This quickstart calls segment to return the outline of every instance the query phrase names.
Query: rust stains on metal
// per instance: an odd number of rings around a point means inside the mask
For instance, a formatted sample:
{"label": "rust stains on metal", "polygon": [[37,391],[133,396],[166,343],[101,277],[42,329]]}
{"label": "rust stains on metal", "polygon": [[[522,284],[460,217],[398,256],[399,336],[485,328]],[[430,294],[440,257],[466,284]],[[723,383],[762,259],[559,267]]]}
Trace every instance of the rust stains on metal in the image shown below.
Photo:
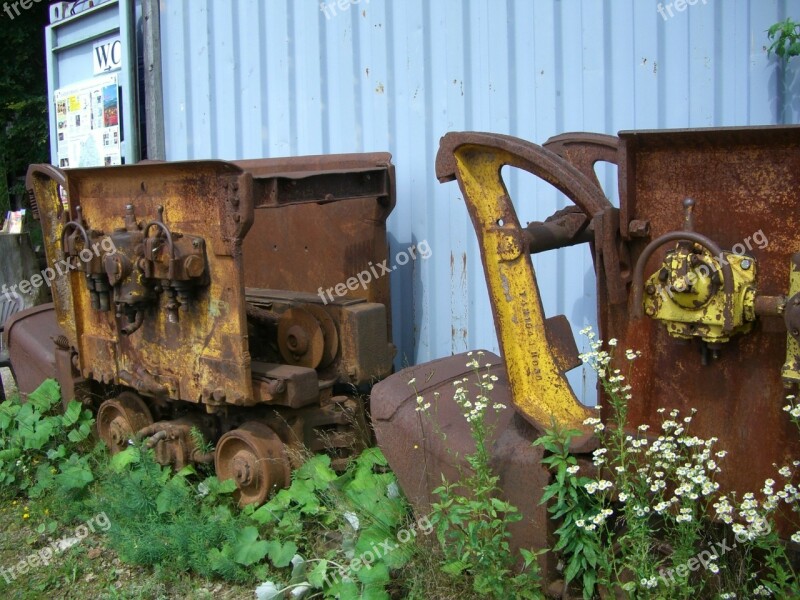
{"label": "rust stains on metal", "polygon": [[[49,269],[59,269],[53,285],[59,345],[43,349],[42,370],[56,370],[66,402],[76,396],[98,412],[98,433],[114,451],[123,447],[133,435],[144,437],[160,462],[176,466],[214,461],[218,476],[235,478],[242,503],[262,502],[272,490],[290,481],[284,446],[330,452],[334,468],[341,469],[367,438],[362,394],[392,370],[389,278],[373,275],[388,259],[385,221],[394,206],[394,170],[388,153],[228,162],[154,163],[63,172],[44,164],[31,167],[28,180],[41,212]],[[197,435],[218,446],[216,456],[202,451]],[[351,284],[365,270],[374,276],[360,288]],[[281,463],[265,470],[264,461]]]}
{"label": "rust stains on metal", "polygon": [[[649,221],[651,237],[658,239],[682,228],[685,197],[697,200],[692,213],[693,229],[721,249],[754,257],[758,265],[756,313],[762,315],[752,332],[732,339],[718,350],[718,358],[704,365],[699,341],[681,343],[669,336],[663,325],[648,318],[637,318],[642,283],[637,276],[626,305],[613,305],[600,285],[599,314],[603,338],[618,338],[619,346],[645,350],[642,359],[635,362],[630,380],[634,395],[629,414],[632,423],[646,423],[657,429],[660,425],[658,407],[676,408],[686,415],[693,407],[699,410],[692,423],[692,433],[702,437],[719,437],[719,446],[729,451],[719,480],[724,490],[742,492],[758,489],[766,478],[774,476],[773,463],[781,464],[800,450],[795,430],[783,411],[785,390],[780,373],[786,350],[786,329],[776,317],[788,288],[791,256],[800,246],[800,126],[620,132],[620,226],[639,220]],[[661,252],[630,235],[631,258],[642,263],[645,273],[654,273],[664,259],[665,247]],[[730,279],[723,273],[724,284]]]}

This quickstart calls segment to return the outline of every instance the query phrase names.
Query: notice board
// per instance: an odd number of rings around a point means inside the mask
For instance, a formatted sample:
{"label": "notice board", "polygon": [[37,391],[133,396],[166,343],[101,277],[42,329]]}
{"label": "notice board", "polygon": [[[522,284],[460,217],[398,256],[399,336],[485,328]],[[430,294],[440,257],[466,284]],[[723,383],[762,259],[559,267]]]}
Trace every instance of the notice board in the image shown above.
{"label": "notice board", "polygon": [[53,101],[56,118],[57,154],[58,166],[62,168],[117,165],[121,164],[121,138],[119,90],[117,74],[109,74],[78,82],[55,90]]}

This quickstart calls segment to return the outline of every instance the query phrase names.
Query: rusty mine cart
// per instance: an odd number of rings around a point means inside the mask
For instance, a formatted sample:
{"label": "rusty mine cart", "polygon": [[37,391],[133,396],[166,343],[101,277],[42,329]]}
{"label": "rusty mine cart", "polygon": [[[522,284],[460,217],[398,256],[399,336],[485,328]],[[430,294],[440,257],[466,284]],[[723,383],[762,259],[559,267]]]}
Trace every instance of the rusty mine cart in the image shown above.
{"label": "rusty mine cart", "polygon": [[[213,463],[220,479],[235,478],[240,504],[262,503],[273,490],[288,485],[299,447],[331,454],[334,468],[343,468],[348,458],[369,442],[364,400],[372,384],[391,373],[394,348],[391,342],[389,277],[330,301],[317,295],[318,286],[332,287],[387,257],[386,219],[394,207],[394,170],[388,153],[229,162],[209,161],[146,164],[61,171],[49,165],[32,165],[28,175],[43,229],[54,302],[17,315],[6,327],[14,370],[22,393],[29,393],[46,377],[57,377],[65,403],[76,398],[95,411],[98,435],[114,453],[124,448],[133,437],[144,438],[162,464]],[[215,452],[203,452],[205,443],[215,444]]]}

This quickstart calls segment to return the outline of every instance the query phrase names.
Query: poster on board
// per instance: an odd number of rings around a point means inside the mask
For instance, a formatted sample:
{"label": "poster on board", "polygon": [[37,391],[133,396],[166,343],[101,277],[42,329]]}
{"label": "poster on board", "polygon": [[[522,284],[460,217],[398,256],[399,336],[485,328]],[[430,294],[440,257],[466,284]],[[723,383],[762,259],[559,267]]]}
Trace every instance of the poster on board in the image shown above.
{"label": "poster on board", "polygon": [[54,102],[56,121],[57,150],[58,166],[62,168],[121,165],[121,137],[119,113],[119,89],[116,74],[101,76],[73,84],[55,91]]}

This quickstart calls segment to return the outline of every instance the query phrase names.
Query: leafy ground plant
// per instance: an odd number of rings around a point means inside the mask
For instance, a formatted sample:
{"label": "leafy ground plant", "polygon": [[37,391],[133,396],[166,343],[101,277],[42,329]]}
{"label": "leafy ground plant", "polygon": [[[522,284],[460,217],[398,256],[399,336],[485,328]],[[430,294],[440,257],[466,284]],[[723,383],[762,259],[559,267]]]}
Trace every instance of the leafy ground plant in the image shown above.
{"label": "leafy ground plant", "polygon": [[17,395],[0,403],[0,496],[13,497],[21,492],[32,498],[37,498],[51,490],[67,493],[83,490],[95,479],[90,465],[91,455],[86,453],[92,446],[86,441],[92,431],[92,414],[76,401],[70,402],[62,414],[60,391],[57,383],[53,380],[46,380],[38,389],[28,395],[27,402],[22,403]]}
{"label": "leafy ground plant", "polygon": [[260,599],[299,597],[312,593],[325,598],[388,600],[392,583],[391,572],[404,566],[414,553],[416,536],[430,532],[430,523],[424,518],[410,522],[408,504],[399,491],[395,476],[388,470],[387,461],[379,449],[373,448],[365,451],[355,459],[348,470],[340,475],[331,469],[329,456],[321,455],[311,457],[295,473],[290,487],[277,493],[271,501],[253,512],[252,518],[259,526],[267,543],[260,548],[276,567],[292,567],[289,576],[266,581],[256,592]]}
{"label": "leafy ground plant", "polygon": [[[490,467],[490,440],[493,432],[486,419],[488,410],[498,411],[506,408],[504,404],[492,402],[490,396],[497,378],[489,372],[489,366],[479,364],[484,352],[478,351],[467,363],[473,374],[453,383],[456,387],[454,400],[462,409],[475,445],[475,451],[465,457],[470,469],[456,482],[443,481],[443,485],[433,491],[439,498],[439,502],[433,504],[431,518],[444,556],[442,571],[454,577],[466,576],[472,579],[474,591],[492,598],[542,598],[536,554],[526,549],[520,550],[523,566],[521,572],[516,570],[517,557],[510,549],[510,534],[506,525],[522,518],[517,508],[499,498],[498,478]],[[425,413],[432,407],[417,395],[418,411]]]}
{"label": "leafy ground plant", "polygon": [[[58,385],[48,381],[23,404],[15,397],[0,405],[0,490],[20,513],[21,523],[36,521],[33,543],[42,544],[46,536],[103,511],[111,525],[102,534],[102,543],[125,563],[183,577],[215,578],[252,586],[262,580],[261,597],[300,598],[304,596],[387,599],[402,586],[392,576],[415,555],[417,535],[431,533],[428,519],[409,520],[409,508],[379,449],[365,450],[343,474],[332,470],[329,456],[305,454],[296,458],[303,465],[294,473],[291,487],[280,492],[262,508],[238,508],[232,496],[236,485],[188,467],[176,472],[157,463],[152,451],[134,444],[110,458],[99,443],[93,448],[88,437],[93,427],[92,414],[76,401],[69,404],[62,415]],[[67,586],[77,585],[76,571]],[[63,559],[69,563],[78,560],[70,554]],[[43,579],[46,590],[52,580]]]}
{"label": "leafy ground plant", "polygon": [[[623,591],[637,598],[724,598],[772,595],[779,597],[800,597],[800,590],[784,545],[776,534],[775,514],[781,503],[796,506],[800,496],[792,482],[798,461],[777,470],[785,482],[783,489],[774,492],[775,481],[768,479],[760,496],[748,492],[738,503],[735,497],[721,494],[715,481],[726,452],[716,449],[717,438],[701,439],[689,433],[694,413],[681,416],[677,410],[658,409],[663,416],[659,432],[648,435],[648,426],[631,427],[627,419],[627,407],[633,393],[615,359],[616,340],[609,340],[606,351],[591,331],[585,331],[593,349],[582,357],[597,373],[608,402],[602,408],[605,418],[591,417],[584,423],[593,427],[601,446],[593,453],[593,472],[582,474],[577,461],[567,450],[572,432],[552,428],[539,442],[550,452],[549,463],[556,476],[545,492],[544,501],[550,501],[552,517],[558,521],[556,548],[567,566],[566,579],[581,581],[585,599],[602,589]],[[641,353],[626,349],[623,364],[629,367]],[[795,406],[791,398],[787,410],[792,416]]]}

